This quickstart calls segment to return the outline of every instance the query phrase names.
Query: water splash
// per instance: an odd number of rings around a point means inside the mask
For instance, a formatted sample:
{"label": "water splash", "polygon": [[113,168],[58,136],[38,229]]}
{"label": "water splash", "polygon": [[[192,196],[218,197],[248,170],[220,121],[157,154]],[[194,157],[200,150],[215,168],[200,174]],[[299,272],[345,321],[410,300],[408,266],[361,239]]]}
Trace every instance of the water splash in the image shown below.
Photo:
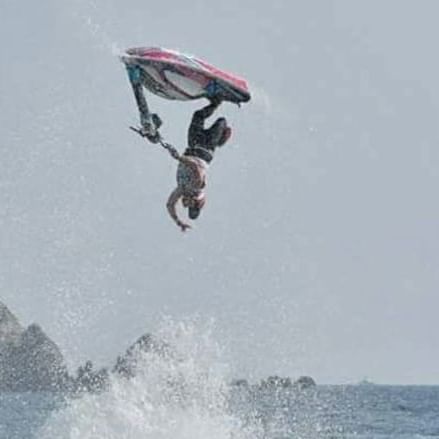
{"label": "water splash", "polygon": [[108,30],[109,26],[104,24],[102,16],[101,9],[94,0],[74,0],[70,3],[68,3],[68,15],[74,17],[79,26],[85,30],[85,32],[89,37],[91,44],[101,50],[107,51],[114,56],[122,55],[123,51],[119,44]]}
{"label": "water splash", "polygon": [[119,45],[110,35],[104,28],[101,24],[97,22],[95,18],[91,15],[81,17],[83,21],[91,36],[97,43],[98,47],[102,48],[110,52],[114,56],[120,56],[123,52],[122,48]]}
{"label": "water splash", "polygon": [[109,390],[99,395],[87,395],[77,400],[69,401],[65,407],[51,416],[39,437],[46,439],[114,439],[231,439],[257,438],[256,429],[247,424],[245,429],[240,419],[232,414],[228,408],[229,388],[227,381],[227,366],[222,360],[223,349],[212,337],[212,323],[201,325],[192,321],[177,322],[167,319],[155,334],[170,348],[156,352],[138,352],[137,373],[135,377],[128,380],[116,375],[112,377]]}
{"label": "water splash", "polygon": [[271,114],[273,110],[273,105],[272,98],[267,90],[261,86],[253,82],[248,85],[252,94],[252,104],[261,112],[265,115]]}

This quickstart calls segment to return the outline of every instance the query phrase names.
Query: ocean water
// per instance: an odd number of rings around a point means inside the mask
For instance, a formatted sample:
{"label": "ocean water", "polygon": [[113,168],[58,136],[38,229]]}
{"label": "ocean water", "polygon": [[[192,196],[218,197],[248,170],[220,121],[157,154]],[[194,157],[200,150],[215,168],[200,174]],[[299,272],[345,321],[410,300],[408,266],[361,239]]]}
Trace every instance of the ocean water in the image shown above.
{"label": "ocean water", "polygon": [[[292,438],[381,438],[439,438],[439,387],[417,386],[322,386],[299,396],[287,391],[261,393],[235,392],[230,409],[240,421],[234,422],[233,416],[228,419],[222,418],[218,425],[207,421],[201,414],[199,421],[203,437],[217,437],[232,438],[249,435],[249,431],[255,431],[255,437],[271,439]],[[153,423],[148,424],[147,407],[137,409],[126,416],[134,422],[133,428],[119,428],[111,418],[96,419],[100,410],[99,398],[95,399],[92,409],[81,414],[75,426],[75,418],[63,426],[52,425],[54,413],[69,410],[69,403],[49,394],[2,394],[0,398],[0,439],[23,439],[51,437],[70,438],[132,438],[151,437],[175,439],[190,437],[191,429],[196,428],[195,413],[187,413],[187,431],[175,429],[171,424],[168,428],[155,428]],[[200,430],[193,430],[193,437],[200,437]],[[175,424],[175,419],[172,415],[168,421]],[[181,420],[183,425],[185,415],[183,411]],[[126,410],[133,409],[130,403]],[[214,430],[204,429],[207,425]],[[107,431],[101,424],[106,424]]]}
{"label": "ocean water", "polygon": [[290,389],[259,389],[255,387],[229,387],[230,370],[223,360],[223,350],[213,339],[209,330],[201,330],[190,323],[166,325],[159,336],[173,347],[168,353],[143,353],[138,355],[138,372],[135,378],[128,380],[114,376],[109,390],[99,395],[88,395],[71,399],[47,393],[0,394],[0,439],[226,439],[341,438],[439,438],[439,387],[419,386],[319,386],[302,391]]}

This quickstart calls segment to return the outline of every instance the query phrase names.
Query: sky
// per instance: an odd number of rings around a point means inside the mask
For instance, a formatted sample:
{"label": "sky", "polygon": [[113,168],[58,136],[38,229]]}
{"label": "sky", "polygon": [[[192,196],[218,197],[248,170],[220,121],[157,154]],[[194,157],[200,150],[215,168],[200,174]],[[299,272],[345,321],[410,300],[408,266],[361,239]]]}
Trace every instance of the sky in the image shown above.
{"label": "sky", "polygon": [[[0,76],[0,298],[26,325],[37,321],[58,344],[72,369],[90,357],[98,365],[108,364],[140,335],[157,327],[164,314],[178,320],[196,317],[214,320],[218,339],[223,343],[234,375],[254,380],[273,374],[288,376],[311,375],[320,383],[354,383],[365,377],[380,383],[439,384],[437,298],[439,251],[437,190],[439,177],[438,127],[439,63],[437,55],[439,5],[436,1],[372,0],[366,2],[343,0],[210,1],[70,0],[19,3],[13,0],[0,0],[0,46],[3,60]],[[127,130],[138,118],[128,81],[117,55],[123,49],[138,46],[163,46],[194,54],[248,79],[253,100],[240,108],[226,103],[219,109],[233,127],[233,140],[218,152],[209,171],[208,204],[191,231],[183,235],[167,215],[165,203],[175,184],[175,164],[161,148],[146,144]],[[150,103],[165,121],[161,133],[180,150],[185,148],[186,132],[192,113],[202,102],[168,102],[152,96]]]}

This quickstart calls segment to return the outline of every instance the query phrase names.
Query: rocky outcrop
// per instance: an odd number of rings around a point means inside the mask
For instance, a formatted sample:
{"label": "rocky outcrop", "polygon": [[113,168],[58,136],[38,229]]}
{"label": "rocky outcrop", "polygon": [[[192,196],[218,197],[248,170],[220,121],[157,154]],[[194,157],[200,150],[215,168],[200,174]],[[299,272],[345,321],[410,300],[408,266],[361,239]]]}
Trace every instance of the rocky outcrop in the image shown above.
{"label": "rocky outcrop", "polygon": [[316,382],[315,381],[312,377],[308,376],[302,376],[294,382],[294,386],[300,390],[303,390],[308,388],[312,388],[316,386]]}
{"label": "rocky outcrop", "polygon": [[92,362],[88,361],[82,366],[79,367],[74,377],[70,377],[67,388],[71,394],[79,396],[85,392],[94,393],[99,393],[108,389],[110,381],[110,375],[122,377],[128,379],[134,377],[138,371],[139,361],[144,365],[142,361],[143,355],[147,353],[152,353],[158,355],[170,355],[170,351],[169,346],[165,343],[160,341],[150,334],[145,334],[139,338],[127,349],[125,353],[117,358],[116,363],[110,372],[105,368],[96,371]]}
{"label": "rocky outcrop", "polygon": [[34,324],[25,329],[19,323],[16,317],[9,311],[5,305],[0,304],[0,391],[16,391],[63,390],[67,379],[67,372],[63,357],[58,347],[44,332],[38,325]]}
{"label": "rocky outcrop", "polygon": [[[33,391],[64,391],[74,394],[81,394],[85,392],[97,393],[108,388],[110,372],[105,368],[95,370],[91,361],[87,361],[84,365],[79,367],[75,376],[70,376],[67,371],[64,359],[58,347],[44,332],[38,325],[33,324],[26,328],[21,325],[16,317],[4,304],[0,303],[0,391],[18,392]],[[150,334],[145,334],[129,347],[124,355],[120,356],[112,370],[113,374],[129,378],[136,374],[137,364],[143,353],[152,352],[161,355],[169,355],[169,347],[164,343],[158,340]]]}
{"label": "rocky outcrop", "polygon": [[276,376],[270,376],[266,379],[261,381],[260,386],[261,389],[271,389],[290,388],[292,385],[291,379],[287,377],[287,378]]}
{"label": "rocky outcrop", "polygon": [[123,356],[119,356],[113,369],[113,372],[128,378],[134,376],[136,373],[137,365],[142,353],[152,352],[158,355],[167,356],[171,354],[169,345],[159,340],[150,334],[145,334],[129,347]]}
{"label": "rocky outcrop", "polygon": [[[138,371],[139,363],[143,368],[145,364],[145,354],[150,353],[178,361],[178,356],[169,345],[150,334],[143,335],[127,349],[124,355],[118,357],[115,365],[110,371],[105,368],[95,370],[91,361],[87,361],[84,365],[78,368],[75,376],[70,376],[67,371],[63,357],[58,347],[44,332],[38,325],[32,324],[28,328],[24,328],[6,306],[0,303],[0,391],[20,392],[29,391],[65,391],[75,395],[80,395],[86,392],[98,393],[108,388],[111,374],[127,378],[134,377]],[[316,382],[310,377],[304,375],[293,383],[289,377],[271,376],[252,387],[245,379],[236,380],[231,383],[234,387],[250,389],[268,390],[293,389],[302,390],[316,386]],[[181,386],[181,382],[171,384]]]}
{"label": "rocky outcrop", "polygon": [[231,386],[249,389],[250,387],[250,386],[249,382],[245,379],[235,379],[231,381]]}
{"label": "rocky outcrop", "polygon": [[107,369],[103,368],[95,370],[92,362],[89,359],[83,366],[78,367],[75,377],[69,377],[68,381],[67,390],[73,395],[79,395],[85,392],[94,393],[99,393],[107,389],[108,389],[110,377]]}
{"label": "rocky outcrop", "polygon": [[5,305],[0,302],[0,345],[6,342],[10,342],[18,339],[24,330],[22,326],[19,324],[18,320],[9,310]]}
{"label": "rocky outcrop", "polygon": [[285,377],[287,378],[276,376],[271,376],[266,379],[261,381],[258,386],[259,389],[264,390],[292,389],[297,390],[303,390],[317,386],[316,383],[312,377],[308,376],[303,376],[299,377],[296,381],[292,382],[291,378]]}

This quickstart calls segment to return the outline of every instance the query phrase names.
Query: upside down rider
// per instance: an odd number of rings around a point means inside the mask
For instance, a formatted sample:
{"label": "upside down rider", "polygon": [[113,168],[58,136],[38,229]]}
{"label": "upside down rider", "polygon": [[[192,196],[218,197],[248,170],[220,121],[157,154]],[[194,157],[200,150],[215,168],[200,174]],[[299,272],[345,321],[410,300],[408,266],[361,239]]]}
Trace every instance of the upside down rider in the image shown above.
{"label": "upside down rider", "polygon": [[128,71],[139,111],[141,128],[137,132],[153,143],[159,143],[168,150],[171,156],[178,161],[176,180],[177,186],[170,195],[167,202],[167,209],[171,217],[183,232],[192,226],[178,217],[177,210],[177,205],[180,200],[188,212],[189,219],[193,220],[197,219],[206,202],[207,171],[213,159],[216,148],[223,146],[229,140],[232,131],[224,117],[219,117],[209,128],[204,127],[207,120],[221,104],[221,100],[215,97],[210,98],[210,104],[194,112],[188,131],[188,146],[182,155],[171,145],[163,141],[158,130],[163,123],[156,113],[150,114],[143,92],[141,74],[131,67]]}

